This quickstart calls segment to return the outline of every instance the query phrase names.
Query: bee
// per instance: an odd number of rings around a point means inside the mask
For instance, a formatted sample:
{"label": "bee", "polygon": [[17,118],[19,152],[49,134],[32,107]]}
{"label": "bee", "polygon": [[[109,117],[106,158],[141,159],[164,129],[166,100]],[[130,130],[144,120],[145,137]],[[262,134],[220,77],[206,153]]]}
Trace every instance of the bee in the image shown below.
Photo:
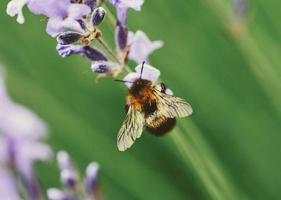
{"label": "bee", "polygon": [[124,151],[132,146],[136,139],[141,137],[142,132],[145,129],[151,134],[155,136],[162,136],[171,131],[175,127],[176,123],[176,118],[186,117],[192,114],[193,111],[191,106],[184,100],[178,97],[172,95],[170,91],[164,83],[159,83],[155,84],[151,81],[142,78],[144,68],[144,64],[143,62],[141,69],[140,77],[132,82],[128,92],[127,99],[127,103],[125,107],[127,114],[123,123],[118,133],[117,138],[117,146],[120,151]]}

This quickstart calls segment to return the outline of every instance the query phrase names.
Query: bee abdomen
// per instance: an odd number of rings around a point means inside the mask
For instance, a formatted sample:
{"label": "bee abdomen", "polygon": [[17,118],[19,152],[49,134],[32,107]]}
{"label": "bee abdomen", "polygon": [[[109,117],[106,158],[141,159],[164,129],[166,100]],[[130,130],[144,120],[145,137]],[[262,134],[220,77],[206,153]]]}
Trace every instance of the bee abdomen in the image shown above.
{"label": "bee abdomen", "polygon": [[150,123],[146,125],[146,130],[151,134],[155,136],[162,136],[169,132],[175,127],[176,123],[176,119],[174,118],[157,118]]}

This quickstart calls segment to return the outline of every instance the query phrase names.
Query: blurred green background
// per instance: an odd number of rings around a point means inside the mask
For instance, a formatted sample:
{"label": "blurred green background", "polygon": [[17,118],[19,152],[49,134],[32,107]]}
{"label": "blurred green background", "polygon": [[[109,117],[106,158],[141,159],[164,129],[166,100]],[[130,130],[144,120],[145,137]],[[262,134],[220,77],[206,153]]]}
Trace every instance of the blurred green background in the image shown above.
{"label": "blurred green background", "polygon": [[[118,152],[116,145],[116,135],[124,118],[124,108],[126,89],[124,85],[115,83],[112,79],[104,79],[99,84],[95,84],[95,76],[90,69],[90,63],[77,56],[65,59],[58,56],[55,48],[56,42],[46,34],[44,18],[25,12],[27,22],[23,25],[18,25],[15,20],[5,14],[6,1],[0,3],[0,62],[5,65],[8,76],[8,89],[14,99],[32,109],[42,117],[49,125],[50,133],[48,141],[55,151],[63,149],[70,153],[82,173],[89,161],[98,161],[101,167],[101,186],[105,199],[152,199],[245,199],[281,199],[281,137],[280,133],[281,127],[281,41],[280,10],[281,2],[274,0],[257,0],[249,2],[249,14],[245,22],[237,21],[233,15],[232,0],[184,0],[178,1],[146,0],[142,12],[130,12],[129,25],[131,30],[144,30],[152,40],[160,39],[165,42],[165,46],[151,57],[151,63],[162,71],[162,78],[173,90],[175,94],[188,100],[196,112],[189,118],[181,119],[177,130],[161,140],[144,133],[131,149],[125,152]],[[44,187],[59,186],[59,175],[55,163],[40,163],[37,172]],[[112,32],[105,23],[103,28],[105,36],[113,47]]]}

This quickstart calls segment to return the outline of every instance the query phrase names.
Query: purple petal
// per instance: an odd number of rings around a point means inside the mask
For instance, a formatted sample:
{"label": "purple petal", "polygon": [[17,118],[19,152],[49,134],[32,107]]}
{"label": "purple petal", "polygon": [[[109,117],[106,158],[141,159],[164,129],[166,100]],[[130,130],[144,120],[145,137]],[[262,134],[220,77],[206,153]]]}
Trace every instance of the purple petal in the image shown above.
{"label": "purple petal", "polygon": [[[154,83],[159,79],[160,75],[160,71],[152,66],[147,64],[144,64],[144,66],[143,71],[141,76],[143,80],[144,79],[149,80]],[[140,75],[142,67],[142,64],[141,64],[139,65],[135,68],[135,71]]]}
{"label": "purple petal", "polygon": [[44,161],[49,160],[52,155],[52,152],[49,146],[43,143],[38,142],[34,141],[30,141],[26,140],[27,141],[18,141],[16,147],[15,145],[16,157],[16,165],[19,171],[23,174],[28,177],[33,173],[33,166],[35,162],[35,161],[40,160]]}
{"label": "purple petal", "polygon": [[64,31],[64,26],[63,28],[64,22],[65,21],[61,18],[50,18],[48,21],[46,30],[49,35],[53,37],[57,37],[56,36]]}
{"label": "purple petal", "polygon": [[90,14],[91,10],[90,7],[84,4],[71,4],[68,9],[68,17],[76,20],[81,19],[82,17],[87,15]]}
{"label": "purple petal", "polygon": [[135,34],[131,32],[129,33],[128,40],[128,45],[130,46],[129,59],[133,60],[138,63],[140,63],[144,61],[148,62],[148,58],[150,54],[151,54],[156,50],[162,47],[163,46],[163,42],[161,41],[153,41],[153,42],[149,40],[145,33],[141,31],[137,31]]}
{"label": "purple petal", "polygon": [[70,6],[70,0],[30,0],[28,7],[32,13],[33,12],[35,14],[41,14],[46,16],[50,18],[57,17],[63,18],[67,16],[68,12],[67,14],[68,7]]}
{"label": "purple petal", "polygon": [[7,200],[19,200],[21,199],[19,195],[17,190],[16,185],[14,178],[8,169],[3,168],[5,167],[0,167],[0,199]]}
{"label": "purple petal", "polygon": [[147,64],[144,64],[144,66],[143,71],[141,76],[142,63],[141,65],[139,65],[135,68],[136,72],[132,72],[126,75],[123,80],[128,82],[124,83],[130,88],[132,85],[131,81],[132,82],[133,82],[137,79],[141,77],[142,77],[142,79],[148,80],[154,83],[156,83],[160,76],[160,71],[157,69]]}

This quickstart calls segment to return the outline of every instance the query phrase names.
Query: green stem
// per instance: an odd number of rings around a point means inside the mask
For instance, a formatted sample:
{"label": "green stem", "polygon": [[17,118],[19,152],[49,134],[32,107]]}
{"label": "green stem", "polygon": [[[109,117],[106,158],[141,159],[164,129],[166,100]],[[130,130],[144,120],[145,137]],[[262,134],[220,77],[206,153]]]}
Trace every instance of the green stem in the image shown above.
{"label": "green stem", "polygon": [[121,64],[119,60],[115,55],[112,50],[106,42],[100,37],[98,38],[97,39],[97,40],[102,47],[107,51],[114,60],[116,62],[120,64]]}

